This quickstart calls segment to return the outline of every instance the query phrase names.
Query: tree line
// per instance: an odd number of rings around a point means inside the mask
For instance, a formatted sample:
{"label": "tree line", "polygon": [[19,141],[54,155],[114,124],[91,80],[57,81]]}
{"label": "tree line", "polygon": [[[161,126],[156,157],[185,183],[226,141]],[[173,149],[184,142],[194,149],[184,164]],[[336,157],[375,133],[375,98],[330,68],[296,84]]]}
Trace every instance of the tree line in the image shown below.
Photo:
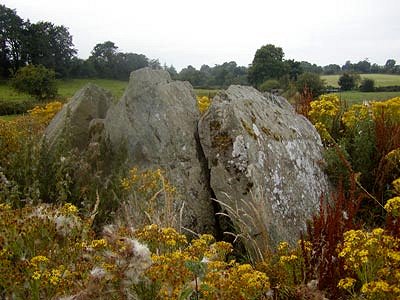
{"label": "tree line", "polygon": [[384,66],[372,64],[366,59],[357,63],[346,62],[343,66],[332,64],[323,67],[304,61],[297,61],[290,59],[284,59],[284,53],[282,48],[271,45],[265,45],[256,51],[252,64],[248,66],[239,66],[233,61],[214,66],[202,65],[199,70],[190,65],[178,72],[173,66],[161,66],[158,59],[149,59],[143,54],[121,52],[112,40],[95,45],[88,59],[77,58],[77,51],[74,47],[72,36],[65,26],[43,21],[33,23],[18,16],[15,10],[8,8],[4,5],[0,5],[0,76],[7,79],[11,77],[22,67],[29,65],[40,65],[53,70],[58,78],[103,78],[127,80],[131,71],[144,67],[149,67],[167,70],[174,79],[187,80],[197,87],[225,87],[231,84],[250,84],[259,88],[266,89],[287,87],[289,83],[297,83],[303,80],[316,80],[314,74],[377,73],[400,74],[400,67],[394,59],[388,59]]}

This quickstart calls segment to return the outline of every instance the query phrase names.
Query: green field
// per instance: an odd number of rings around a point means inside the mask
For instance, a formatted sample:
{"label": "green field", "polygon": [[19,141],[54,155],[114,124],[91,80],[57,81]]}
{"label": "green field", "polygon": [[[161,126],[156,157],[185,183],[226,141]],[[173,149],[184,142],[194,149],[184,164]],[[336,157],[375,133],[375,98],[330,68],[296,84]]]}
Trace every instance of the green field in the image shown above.
{"label": "green field", "polygon": [[[123,81],[103,79],[71,79],[69,80],[58,80],[58,92],[61,99],[65,100],[71,97],[81,88],[86,84],[90,82],[95,84],[108,90],[117,98],[121,97],[128,83],[127,81]],[[28,95],[15,92],[11,87],[9,83],[4,81],[0,83],[0,101],[18,101],[33,100],[33,98]]]}
{"label": "green field", "polygon": [[[377,74],[376,74],[360,74],[361,78],[369,78],[375,80],[375,86],[377,87],[390,86],[400,85],[400,75]],[[321,79],[325,80],[327,86],[339,87],[338,82],[340,75],[323,75],[322,74]]]}
{"label": "green field", "polygon": [[127,81],[112,80],[106,79],[71,79],[67,80],[58,80],[58,91],[61,97],[65,99],[71,98],[74,94],[86,84],[88,83],[92,83],[110,91],[116,99],[120,98],[123,94],[128,83]]}
{"label": "green field", "polygon": [[2,115],[4,116],[0,116],[0,120],[8,121],[12,120],[18,116],[19,115]]}
{"label": "green field", "polygon": [[400,97],[400,92],[369,92],[349,91],[345,91],[347,92],[343,92],[337,93],[337,94],[341,100],[345,101],[350,105],[359,103],[363,103],[363,101],[380,101],[385,100],[396,97]]}
{"label": "green field", "polygon": [[194,89],[196,95],[202,97],[202,96],[213,97],[216,95],[219,90],[217,89]]}

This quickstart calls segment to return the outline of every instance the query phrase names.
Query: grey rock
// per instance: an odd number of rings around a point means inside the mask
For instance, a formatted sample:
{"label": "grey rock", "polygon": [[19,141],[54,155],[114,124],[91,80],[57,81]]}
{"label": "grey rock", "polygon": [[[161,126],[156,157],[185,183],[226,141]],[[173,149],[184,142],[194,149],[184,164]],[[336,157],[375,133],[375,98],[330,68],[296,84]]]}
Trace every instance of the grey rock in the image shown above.
{"label": "grey rock", "polygon": [[[214,97],[211,107],[199,121],[199,133],[201,144],[208,162],[210,171],[210,184],[218,200],[227,211],[234,222],[239,216],[246,225],[249,236],[263,250],[266,237],[272,246],[284,240],[294,243],[299,236],[300,231],[305,229],[306,222],[319,208],[320,197],[328,191],[327,179],[321,167],[322,157],[321,153],[322,145],[319,135],[308,120],[295,112],[284,98],[271,95],[263,95],[251,87],[239,86],[231,86],[225,91]],[[241,222],[236,222],[239,227]]]}
{"label": "grey rock", "polygon": [[94,128],[96,127],[96,136],[100,134],[98,131],[102,119],[104,119],[109,108],[113,100],[111,93],[93,84],[87,84],[73,96],[73,97],[52,120],[47,128],[46,127],[45,135],[50,145],[52,146],[57,143],[62,136],[63,132],[67,130],[67,131],[72,147],[76,147],[82,150],[86,148],[90,142],[90,138],[94,133]]}
{"label": "grey rock", "polygon": [[189,82],[172,81],[167,71],[144,68],[131,73],[129,84],[121,100],[110,108],[104,121],[105,135],[110,141],[113,149],[119,149],[121,145],[125,145],[130,167],[134,166],[142,170],[160,168],[165,171],[170,182],[178,190],[175,211],[177,215],[184,202],[182,225],[196,232],[213,232],[215,224],[214,214],[208,182],[204,157],[201,157],[200,145],[197,136],[197,124],[199,117],[196,99],[192,87]]}

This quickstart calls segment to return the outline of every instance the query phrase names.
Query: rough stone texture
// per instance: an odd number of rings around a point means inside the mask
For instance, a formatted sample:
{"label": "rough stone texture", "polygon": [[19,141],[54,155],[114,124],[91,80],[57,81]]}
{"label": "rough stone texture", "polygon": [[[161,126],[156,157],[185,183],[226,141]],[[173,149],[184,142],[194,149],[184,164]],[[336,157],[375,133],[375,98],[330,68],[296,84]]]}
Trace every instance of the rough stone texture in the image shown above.
{"label": "rough stone texture", "polygon": [[113,100],[111,93],[93,84],[88,84],[79,91],[73,97],[54,118],[46,129],[45,134],[47,139],[51,145],[55,144],[67,125],[68,128],[68,135],[71,140],[72,146],[80,149],[81,150],[86,148],[90,141],[94,131],[94,123],[98,129],[102,122]]}
{"label": "rough stone texture", "polygon": [[210,183],[217,199],[237,211],[241,211],[241,215],[250,227],[250,233],[258,243],[257,237],[267,236],[273,245],[282,240],[293,242],[298,238],[301,230],[305,229],[305,222],[318,210],[320,196],[328,191],[327,180],[321,168],[321,152],[322,146],[319,135],[309,121],[301,115],[296,114],[288,102],[283,98],[268,94],[263,95],[251,87],[239,86],[232,86],[227,90],[217,95],[213,100],[211,107],[199,122],[199,137],[210,168]]}
{"label": "rough stone texture", "polygon": [[166,171],[169,180],[177,189],[178,193],[177,214],[184,200],[185,204],[183,211],[183,226],[198,232],[211,232],[215,230],[214,213],[206,171],[206,165],[197,136],[197,124],[199,116],[196,100],[192,87],[188,82],[172,81],[169,75],[166,71],[144,68],[131,73],[129,84],[121,100],[109,109],[104,123],[105,134],[109,139],[113,148],[118,149],[122,144],[126,147],[129,164],[140,169],[151,169],[160,168]]}

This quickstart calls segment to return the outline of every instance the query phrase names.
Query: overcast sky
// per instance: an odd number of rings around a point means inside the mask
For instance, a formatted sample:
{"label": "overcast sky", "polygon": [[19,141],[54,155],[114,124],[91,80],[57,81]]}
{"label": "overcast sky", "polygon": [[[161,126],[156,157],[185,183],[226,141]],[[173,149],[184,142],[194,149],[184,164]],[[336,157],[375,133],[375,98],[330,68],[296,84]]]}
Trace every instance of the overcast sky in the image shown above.
{"label": "overcast sky", "polygon": [[229,0],[143,0],[107,0],[2,0],[1,3],[12,9],[16,9],[19,16],[32,22],[49,21],[57,25],[65,25],[73,37],[73,41],[79,57],[87,59],[95,44],[110,40],[118,46],[120,51],[144,54],[150,58],[158,58],[162,64],[174,65],[178,70],[190,64],[198,68],[204,63],[212,66],[228,61],[235,61],[240,65],[246,66],[252,62],[256,50],[263,45],[272,44],[283,48],[286,59],[304,60],[321,65],[333,63],[343,65],[347,59],[356,62],[368,58],[370,62],[382,65],[391,57],[400,63],[400,0],[332,0],[328,1],[318,0],[249,0],[245,1]]}

